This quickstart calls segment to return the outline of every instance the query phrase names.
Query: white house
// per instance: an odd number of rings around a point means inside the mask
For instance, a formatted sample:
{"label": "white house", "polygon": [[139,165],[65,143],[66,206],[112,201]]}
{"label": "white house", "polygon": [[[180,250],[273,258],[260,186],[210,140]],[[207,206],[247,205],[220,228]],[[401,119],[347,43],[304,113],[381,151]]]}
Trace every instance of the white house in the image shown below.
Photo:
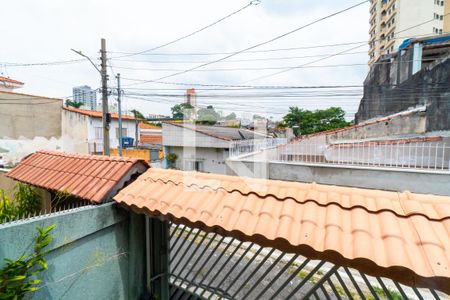
{"label": "white house", "polygon": [[169,154],[175,154],[177,157],[176,161],[171,166],[181,170],[194,170],[222,174],[234,174],[234,172],[227,166],[225,162],[229,155],[229,151],[230,147],[234,141],[243,140],[262,139],[268,137],[264,134],[244,129],[212,126],[197,125],[185,123],[163,123],[163,140],[164,152],[167,160]]}
{"label": "white house", "polygon": [[[64,107],[62,110],[62,134],[65,144],[70,144],[71,151],[81,153],[98,154],[103,152],[103,135],[102,112],[86,110],[69,107]],[[139,129],[137,119],[131,116],[124,115],[122,118],[122,137],[131,137],[136,141],[137,133]],[[117,148],[119,145],[119,136],[118,115],[114,113],[111,113],[110,134],[110,148]]]}

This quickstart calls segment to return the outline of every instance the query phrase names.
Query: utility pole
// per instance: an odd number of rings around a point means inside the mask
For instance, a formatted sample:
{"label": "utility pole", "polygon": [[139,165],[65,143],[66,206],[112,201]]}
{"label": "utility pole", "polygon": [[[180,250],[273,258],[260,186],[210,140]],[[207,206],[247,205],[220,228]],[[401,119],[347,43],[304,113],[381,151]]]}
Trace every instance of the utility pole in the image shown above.
{"label": "utility pole", "polygon": [[118,115],[119,133],[119,156],[122,156],[122,121],[121,102],[121,97],[120,78],[120,73],[118,73],[116,77],[117,79],[117,90],[118,96],[117,100],[118,102]]}
{"label": "utility pole", "polygon": [[101,40],[101,67],[102,89],[102,110],[103,132],[103,143],[104,147],[103,151],[105,155],[110,156],[109,126],[111,119],[110,115],[108,111],[108,98],[107,79],[108,81],[107,74],[107,70],[106,47],[106,42],[103,37]]}

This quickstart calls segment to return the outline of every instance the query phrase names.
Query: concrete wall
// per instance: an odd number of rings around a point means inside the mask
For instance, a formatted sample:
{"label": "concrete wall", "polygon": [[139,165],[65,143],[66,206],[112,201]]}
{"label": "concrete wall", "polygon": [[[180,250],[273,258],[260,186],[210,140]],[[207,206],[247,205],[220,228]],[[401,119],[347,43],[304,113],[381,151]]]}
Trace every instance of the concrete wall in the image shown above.
{"label": "concrete wall", "polygon": [[89,117],[81,114],[76,113],[63,109],[61,113],[62,115],[62,134],[63,138],[69,146],[67,150],[72,152],[83,153],[88,154],[88,127]]}
{"label": "concrete wall", "polygon": [[9,104],[1,105],[0,114],[0,138],[8,137],[12,139],[27,138],[31,139],[35,137],[52,138],[59,138],[61,135],[61,114],[62,100],[60,99],[42,97],[4,91],[0,91],[0,102]]}
{"label": "concrete wall", "polygon": [[[445,130],[450,129],[450,57],[448,57],[442,61],[431,65],[423,69],[396,87],[391,86],[397,82],[392,82],[390,76],[392,64],[385,64],[373,66],[364,84],[364,95],[362,99],[357,113],[355,117],[356,122],[359,123],[372,118],[394,114],[408,109],[414,107],[426,105],[426,131]],[[400,73],[409,73],[407,69]]]}
{"label": "concrete wall", "polygon": [[0,189],[3,189],[6,193],[7,196],[11,199],[13,196],[13,191],[16,184],[16,181],[13,180],[7,177],[6,176],[7,172],[5,171],[0,170]]}
{"label": "concrete wall", "polygon": [[165,154],[175,153],[178,157],[174,167],[180,170],[193,170],[189,166],[188,162],[197,161],[202,162],[203,169],[199,170],[204,172],[222,174],[233,174],[231,170],[227,166],[225,161],[228,157],[228,149],[212,148],[205,148],[199,147],[195,148],[191,147],[179,147],[169,146],[169,151]]}
{"label": "concrete wall", "polygon": [[328,142],[333,142],[341,140],[358,140],[370,138],[375,138],[409,134],[422,134],[426,132],[426,112],[417,112],[406,115],[390,118],[382,122],[376,122],[358,127],[351,128],[347,130],[340,131],[333,133],[327,135]]}
{"label": "concrete wall", "polygon": [[[89,153],[89,143],[103,143],[103,134],[102,130],[103,126],[101,118],[94,118],[78,113],[66,110],[62,110],[62,131],[64,143],[64,150],[79,153]],[[118,127],[118,119],[112,119],[110,125],[110,148],[116,148],[119,146],[118,139],[116,135],[116,130]],[[122,127],[127,130],[126,137],[132,137],[136,142],[136,124],[134,120],[123,120]],[[95,132],[100,130],[101,135],[97,136]],[[102,145],[98,149],[102,150]]]}
{"label": "concrete wall", "polygon": [[144,220],[142,216],[132,215],[110,203],[100,206],[90,206],[73,210],[4,225],[0,225],[0,240],[5,242],[0,243],[0,268],[4,263],[4,258],[16,259],[24,252],[32,251],[32,245],[36,237],[36,226],[46,227],[52,224],[57,225],[52,232],[54,239],[48,248],[50,252],[47,256],[48,269],[38,276],[42,281],[42,288],[32,295],[32,299],[138,299],[142,292],[145,285],[144,272],[145,265],[144,252],[145,247]]}
{"label": "concrete wall", "polygon": [[267,170],[267,176],[262,177],[258,176],[258,172],[253,173],[258,177],[280,180],[307,182],[313,182],[324,184],[363,188],[377,189],[402,192],[407,191],[418,193],[444,195],[450,196],[450,174],[446,173],[436,173],[424,171],[412,170],[396,170],[385,168],[375,168],[353,167],[312,164],[292,164],[280,162],[260,162],[229,160],[226,162],[231,166],[233,170],[237,170],[246,168],[250,170]]}
{"label": "concrete wall", "polygon": [[[434,16],[434,12],[440,15],[444,15],[444,7],[433,3],[433,1],[415,0],[396,0],[398,8],[396,32],[396,36],[404,37],[407,36],[415,37],[419,36],[435,34],[433,31],[433,27],[440,29],[443,29],[443,21],[439,20],[434,20],[429,22]],[[399,40],[395,42],[397,46],[403,41]],[[416,25],[427,22],[421,26]]]}

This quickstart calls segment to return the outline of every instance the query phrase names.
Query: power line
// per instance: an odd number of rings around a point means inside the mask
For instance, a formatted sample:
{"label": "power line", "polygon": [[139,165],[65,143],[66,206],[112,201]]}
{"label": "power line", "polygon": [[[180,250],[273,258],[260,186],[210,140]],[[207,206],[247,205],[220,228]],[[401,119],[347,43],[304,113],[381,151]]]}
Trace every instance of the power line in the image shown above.
{"label": "power line", "polygon": [[[313,61],[308,63],[299,65],[299,66],[287,68],[284,70],[276,72],[245,81],[242,83],[250,82],[271,77],[284,73],[300,68],[313,63],[317,62],[318,61]],[[418,24],[407,28],[396,33],[397,34],[407,31],[431,22],[436,20],[434,18],[427,21]],[[356,48],[361,47],[359,46],[355,47],[353,47],[338,53],[336,55],[350,51]],[[322,58],[324,59],[319,59],[321,60],[328,59],[326,58]],[[332,57],[335,55],[331,55],[328,57]],[[450,16],[450,13],[445,14]]]}
{"label": "power line", "polygon": [[261,2],[258,0],[252,0],[251,2],[237,10],[229,14],[210,24],[192,32],[176,39],[158,46],[142,51],[134,53],[132,53],[117,57],[118,58],[123,57],[127,57],[144,54],[170,45],[190,37],[203,31],[229,18],[251,6],[256,5],[257,5]]}
{"label": "power line", "polygon": [[161,80],[179,75],[184,74],[189,72],[203,67],[209,65],[222,61],[239,54],[273,42],[277,40],[299,31],[303,29],[330,18],[343,13],[359,6],[369,1],[365,0],[364,1],[336,12],[323,17],[301,26],[287,32],[265,41],[228,55],[219,59],[208,62],[180,72],[178,72],[152,80],[146,82],[153,82]]}

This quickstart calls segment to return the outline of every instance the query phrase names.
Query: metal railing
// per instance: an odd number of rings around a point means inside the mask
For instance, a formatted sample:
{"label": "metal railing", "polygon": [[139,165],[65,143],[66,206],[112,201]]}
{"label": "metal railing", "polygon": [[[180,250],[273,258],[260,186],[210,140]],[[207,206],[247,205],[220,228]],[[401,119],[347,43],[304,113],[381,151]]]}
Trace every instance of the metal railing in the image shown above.
{"label": "metal railing", "polygon": [[283,138],[272,138],[268,139],[254,139],[250,140],[232,141],[229,151],[229,156],[230,158],[242,156],[243,155],[261,151],[275,147],[279,145],[286,144],[287,139]]}
{"label": "metal railing", "polygon": [[[329,144],[321,141],[302,140],[288,144],[276,144],[272,147],[261,148],[261,147],[255,149],[264,150],[265,155],[259,156],[267,160],[274,162],[307,163],[327,164],[353,166],[376,167],[415,169],[450,172],[450,143],[431,141],[426,142],[410,141],[377,141],[354,143]],[[236,157],[240,154],[245,153],[252,154],[252,147],[245,148],[245,144],[234,147],[237,148],[229,154]],[[253,151],[256,157],[257,151]]]}
{"label": "metal railing", "polygon": [[245,242],[215,233],[209,233],[180,225],[172,225],[170,229],[170,299],[441,299],[445,299],[446,295],[431,289],[420,289],[403,285],[390,279],[370,276],[353,269],[318,260],[311,260],[296,254],[282,252],[273,248],[259,246],[255,243]]}
{"label": "metal railing", "polygon": [[316,163],[322,163],[354,166],[383,167],[419,169],[450,171],[450,146],[442,142],[406,142],[401,141],[385,143],[375,142],[356,143],[328,145],[321,143],[298,142],[277,147],[271,158],[278,161]]}

